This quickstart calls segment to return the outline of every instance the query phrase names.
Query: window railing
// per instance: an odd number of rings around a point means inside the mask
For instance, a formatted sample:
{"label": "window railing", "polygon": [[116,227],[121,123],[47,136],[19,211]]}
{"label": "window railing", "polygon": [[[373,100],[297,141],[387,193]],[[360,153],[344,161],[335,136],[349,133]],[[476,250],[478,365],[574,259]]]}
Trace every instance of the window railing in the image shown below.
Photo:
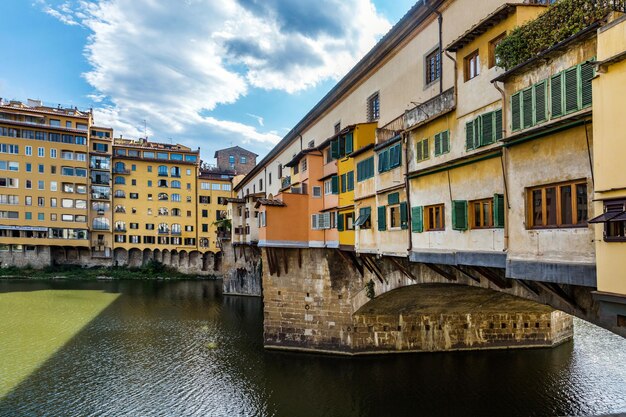
{"label": "window railing", "polygon": [[129,169],[117,168],[113,168],[113,173],[116,174],[130,175],[130,171]]}
{"label": "window railing", "polygon": [[560,0],[554,4],[545,12],[535,19],[515,29],[497,45],[495,52],[498,65],[508,70],[531,59],[546,50],[588,28],[594,24],[606,18],[611,11],[626,12],[626,0]]}

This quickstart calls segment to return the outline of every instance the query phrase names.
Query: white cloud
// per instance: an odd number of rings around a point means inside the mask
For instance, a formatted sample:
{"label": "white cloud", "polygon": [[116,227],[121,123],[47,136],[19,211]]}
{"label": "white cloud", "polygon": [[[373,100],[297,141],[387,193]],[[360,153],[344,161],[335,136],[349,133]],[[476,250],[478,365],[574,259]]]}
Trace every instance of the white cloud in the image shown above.
{"label": "white cloud", "polygon": [[[376,11],[370,0],[320,0],[316,2],[297,2],[290,0],[240,0],[236,1],[188,0],[77,0],[53,6],[43,0],[36,0],[42,2],[43,11],[69,25],[82,25],[91,32],[84,53],[93,68],[83,76],[94,89],[92,99],[102,106],[95,110],[98,124],[111,126],[126,136],[143,136],[143,119],[149,125],[151,133],[160,137],[189,137],[206,147],[206,136],[228,136],[236,141],[264,147],[281,139],[277,131],[262,131],[244,123],[213,118],[210,112],[220,105],[235,103],[252,88],[297,92],[314,86],[328,79],[339,79],[363,55],[390,26]],[[242,113],[255,118],[259,128],[264,128],[264,119],[257,115]]]}

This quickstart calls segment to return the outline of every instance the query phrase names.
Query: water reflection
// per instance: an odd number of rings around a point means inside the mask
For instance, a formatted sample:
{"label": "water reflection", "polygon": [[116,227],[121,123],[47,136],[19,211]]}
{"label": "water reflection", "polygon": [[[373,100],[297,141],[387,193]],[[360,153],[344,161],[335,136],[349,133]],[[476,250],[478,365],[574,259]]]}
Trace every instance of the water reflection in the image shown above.
{"label": "water reflection", "polygon": [[578,320],[575,341],[554,349],[420,354],[347,358],[264,351],[262,347],[262,301],[256,298],[223,297],[220,282],[191,281],[187,282],[129,281],[77,283],[73,282],[4,282],[0,283],[0,292],[48,289],[102,290],[122,295],[24,382],[0,401],[0,416],[34,415],[197,416],[330,416],[500,415],[515,416],[584,415],[626,410],[626,340]]}

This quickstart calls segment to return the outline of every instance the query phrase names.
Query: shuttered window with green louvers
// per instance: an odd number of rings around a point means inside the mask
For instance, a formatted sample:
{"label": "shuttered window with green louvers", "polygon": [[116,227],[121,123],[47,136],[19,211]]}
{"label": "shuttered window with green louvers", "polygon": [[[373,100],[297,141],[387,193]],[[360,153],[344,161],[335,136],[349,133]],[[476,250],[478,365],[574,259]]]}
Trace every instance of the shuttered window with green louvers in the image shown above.
{"label": "shuttered window with green louvers", "polygon": [[551,76],[550,83],[550,90],[551,116],[552,118],[559,117],[563,115],[563,104],[562,99],[563,95],[562,90],[562,79],[563,77],[561,73]]}
{"label": "shuttered window with green louvers", "polygon": [[388,171],[389,169],[389,154],[388,150],[386,150],[379,153],[379,157],[378,170],[379,173]]}
{"label": "shuttered window with green louvers", "polygon": [[419,233],[423,233],[423,207],[421,206],[411,207],[411,228],[412,232]]}
{"label": "shuttered window with green louvers", "polygon": [[581,77],[580,85],[581,93],[581,104],[583,108],[592,105],[592,80],[595,74],[594,66],[591,62],[587,62],[582,64],[580,68]]}
{"label": "shuttered window with green louvers", "polygon": [[470,122],[466,122],[466,149],[470,150],[491,144],[502,138],[502,128],[503,124],[502,119],[502,110],[498,108],[498,110],[480,115]]}
{"label": "shuttered window with green louvers", "polygon": [[416,147],[416,159],[418,162],[421,161],[428,159],[430,155],[429,150],[429,140],[430,139],[426,138],[417,142]]}
{"label": "shuttered window with green louvers", "polygon": [[353,133],[348,133],[345,137],[345,154],[348,155],[352,153],[353,151],[353,144],[354,146],[353,139]]}
{"label": "shuttered window with green louvers", "polygon": [[339,177],[335,175],[336,176],[331,177],[331,188],[332,194],[338,194],[339,192]]}
{"label": "shuttered window with green louvers", "polygon": [[374,156],[364,160],[357,163],[357,183],[368,179],[374,177]]}
{"label": "shuttered window with green louvers", "polygon": [[390,163],[389,168],[392,169],[397,167],[401,165],[401,159],[402,161],[401,154],[401,143],[398,143],[390,148],[389,151],[389,155]]}
{"label": "shuttered window with green louvers", "polygon": [[578,110],[579,106],[578,97],[578,67],[574,67],[569,69],[565,71],[564,78],[565,102],[565,112],[568,113]]}
{"label": "shuttered window with green louvers", "polygon": [[337,216],[337,227],[338,231],[344,231],[344,214],[338,213]]}
{"label": "shuttered window with green louvers", "polygon": [[545,80],[538,83],[533,86],[534,106],[534,124],[542,123],[547,120],[547,111],[546,88],[546,82]]}
{"label": "shuttered window with green louvers", "polygon": [[346,174],[347,182],[347,191],[353,191],[354,189],[354,171],[351,171]]}
{"label": "shuttered window with green louvers", "polygon": [[379,231],[383,231],[386,230],[386,206],[379,206],[377,209],[377,213],[378,229]]}
{"label": "shuttered window with green louvers", "polygon": [[388,195],[388,205],[392,205],[400,203],[399,202],[399,193],[395,192],[397,193],[392,193]]}
{"label": "shuttered window with green louvers", "polygon": [[468,204],[466,200],[453,200],[452,203],[452,227],[454,230],[463,231],[467,230],[468,226],[468,209],[467,211]]}
{"label": "shuttered window with green louvers", "polygon": [[445,153],[448,153],[450,149],[449,133],[448,129],[435,135],[434,140],[434,152],[435,156],[439,156]]}
{"label": "shuttered window with green louvers", "polygon": [[503,228],[505,224],[505,219],[504,194],[495,194],[493,198],[493,223],[494,227],[499,228]]}
{"label": "shuttered window with green louvers", "polygon": [[408,229],[408,206],[407,202],[402,202],[400,205],[400,211],[401,229]]}
{"label": "shuttered window with green louvers", "polygon": [[518,131],[521,127],[521,93],[519,92],[511,95],[511,127],[512,131]]}
{"label": "shuttered window with green louvers", "polygon": [[526,128],[533,126],[533,99],[532,88],[527,89],[522,91],[522,111],[523,127]]}

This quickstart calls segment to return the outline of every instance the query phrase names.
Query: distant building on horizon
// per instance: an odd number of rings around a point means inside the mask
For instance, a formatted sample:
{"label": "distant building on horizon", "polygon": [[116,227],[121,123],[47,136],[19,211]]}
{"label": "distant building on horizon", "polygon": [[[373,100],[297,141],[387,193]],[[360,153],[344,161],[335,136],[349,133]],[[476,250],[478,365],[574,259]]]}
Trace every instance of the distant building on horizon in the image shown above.
{"label": "distant building on horizon", "polygon": [[249,173],[256,165],[256,159],[258,155],[239,146],[235,146],[215,151],[215,156],[217,163],[217,167],[221,170],[234,170],[239,175]]}

